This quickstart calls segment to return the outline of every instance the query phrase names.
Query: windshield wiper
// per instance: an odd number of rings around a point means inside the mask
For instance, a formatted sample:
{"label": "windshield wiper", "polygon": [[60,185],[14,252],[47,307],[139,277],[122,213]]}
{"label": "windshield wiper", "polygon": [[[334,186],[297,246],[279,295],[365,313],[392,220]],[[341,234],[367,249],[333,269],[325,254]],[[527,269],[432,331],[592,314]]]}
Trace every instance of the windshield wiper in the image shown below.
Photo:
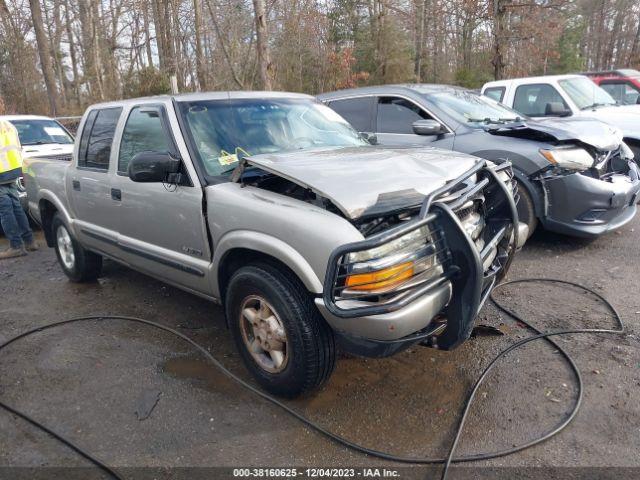
{"label": "windshield wiper", "polygon": [[592,104],[581,108],[580,110],[586,110],[594,108],[594,109],[599,107],[615,105],[615,104],[596,102]]}
{"label": "windshield wiper", "polygon": [[476,123],[493,124],[502,124],[522,121],[521,117],[509,118],[500,118],[494,119],[487,117],[483,119],[468,118],[467,122],[471,123],[472,122]]}
{"label": "windshield wiper", "polygon": [[57,143],[57,142],[39,141],[35,142],[25,143],[22,143],[22,146],[28,146],[43,145],[55,143]]}

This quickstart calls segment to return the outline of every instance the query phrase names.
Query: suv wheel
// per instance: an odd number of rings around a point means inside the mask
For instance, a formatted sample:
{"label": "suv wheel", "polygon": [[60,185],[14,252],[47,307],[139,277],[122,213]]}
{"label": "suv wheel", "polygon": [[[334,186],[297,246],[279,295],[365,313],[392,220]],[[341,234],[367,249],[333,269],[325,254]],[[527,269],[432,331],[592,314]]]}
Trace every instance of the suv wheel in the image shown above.
{"label": "suv wheel", "polygon": [[517,212],[520,221],[526,223],[528,227],[528,238],[533,234],[537,226],[538,222],[533,201],[527,189],[519,182],[517,182],[519,199],[517,206]]}
{"label": "suv wheel", "polygon": [[55,245],[56,256],[64,272],[71,281],[76,282],[83,282],[95,280],[100,274],[102,267],[102,257],[83,248],[72,236],[60,215],[56,213],[52,221],[52,228]]}
{"label": "suv wheel", "polygon": [[305,288],[295,279],[290,279],[277,268],[267,264],[244,266],[234,273],[228,285],[225,301],[227,318],[238,349],[247,368],[264,389],[278,396],[294,397],[318,388],[327,381],[334,369],[336,358],[334,339],[331,329],[320,315]]}

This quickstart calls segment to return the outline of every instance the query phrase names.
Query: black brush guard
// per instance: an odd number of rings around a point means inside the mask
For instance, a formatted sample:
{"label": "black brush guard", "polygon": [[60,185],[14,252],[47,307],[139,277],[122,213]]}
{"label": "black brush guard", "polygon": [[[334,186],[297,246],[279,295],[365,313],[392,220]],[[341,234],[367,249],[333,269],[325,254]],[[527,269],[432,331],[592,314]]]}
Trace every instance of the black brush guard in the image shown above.
{"label": "black brush guard", "polygon": [[[489,166],[483,160],[459,177],[430,194],[424,201],[417,217],[403,225],[372,236],[365,240],[344,245],[335,249],[330,256],[324,283],[323,300],[327,308],[334,316],[346,319],[383,314],[399,310],[429,292],[450,281],[452,285],[452,298],[444,312],[447,319],[446,328],[437,338],[438,348],[453,349],[470,336],[475,318],[492,289],[505,275],[513,258],[518,240],[518,217],[511,184],[505,184],[498,176],[498,172],[505,170],[509,177],[513,176],[509,161],[496,166]],[[335,302],[341,261],[350,253],[376,248],[425,225],[429,225],[430,230],[440,232],[447,253],[438,257],[443,263],[443,274],[416,286],[400,295],[398,299],[375,305],[367,305],[351,308],[343,308]],[[486,219],[491,235],[480,253],[464,229],[455,211],[476,194],[495,185],[494,194],[503,198],[490,200],[490,207],[486,212]],[[492,247],[504,242],[508,243],[500,249],[504,263],[497,268],[494,261],[487,271],[483,271],[483,261],[490,252]],[[457,187],[474,174],[479,174],[476,183],[461,190],[460,195],[447,203],[441,201],[443,196]],[[415,343],[414,335],[408,335],[405,340]],[[387,342],[397,344],[401,339]],[[382,344],[386,342],[377,340],[374,342]]]}

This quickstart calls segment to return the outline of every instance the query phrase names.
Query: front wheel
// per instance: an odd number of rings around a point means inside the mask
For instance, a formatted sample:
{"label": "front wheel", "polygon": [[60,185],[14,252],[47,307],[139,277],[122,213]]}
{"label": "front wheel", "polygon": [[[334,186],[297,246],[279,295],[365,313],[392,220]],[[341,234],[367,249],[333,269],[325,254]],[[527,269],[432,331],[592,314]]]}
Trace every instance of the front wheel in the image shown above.
{"label": "front wheel", "polygon": [[336,355],[332,331],[320,315],[307,292],[297,279],[291,279],[276,267],[266,264],[241,267],[230,279],[225,300],[227,318],[238,349],[247,368],[264,389],[278,396],[294,397],[318,388],[327,381],[335,367]]}
{"label": "front wheel", "polygon": [[72,236],[68,228],[65,224],[60,215],[56,213],[53,218],[52,225],[53,237],[55,241],[55,249],[58,260],[64,272],[71,281],[80,283],[94,280],[100,275],[102,267],[102,257],[83,248]]}

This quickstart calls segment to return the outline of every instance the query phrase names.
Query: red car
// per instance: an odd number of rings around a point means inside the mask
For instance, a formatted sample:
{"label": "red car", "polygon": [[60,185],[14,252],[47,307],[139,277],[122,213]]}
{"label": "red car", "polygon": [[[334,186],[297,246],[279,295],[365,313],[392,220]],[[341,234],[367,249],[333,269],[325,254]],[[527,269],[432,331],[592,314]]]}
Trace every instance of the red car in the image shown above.
{"label": "red car", "polygon": [[588,76],[593,81],[606,91],[617,101],[621,104],[640,104],[640,71],[632,69],[619,69],[617,70],[595,72],[586,72],[581,74]]}

